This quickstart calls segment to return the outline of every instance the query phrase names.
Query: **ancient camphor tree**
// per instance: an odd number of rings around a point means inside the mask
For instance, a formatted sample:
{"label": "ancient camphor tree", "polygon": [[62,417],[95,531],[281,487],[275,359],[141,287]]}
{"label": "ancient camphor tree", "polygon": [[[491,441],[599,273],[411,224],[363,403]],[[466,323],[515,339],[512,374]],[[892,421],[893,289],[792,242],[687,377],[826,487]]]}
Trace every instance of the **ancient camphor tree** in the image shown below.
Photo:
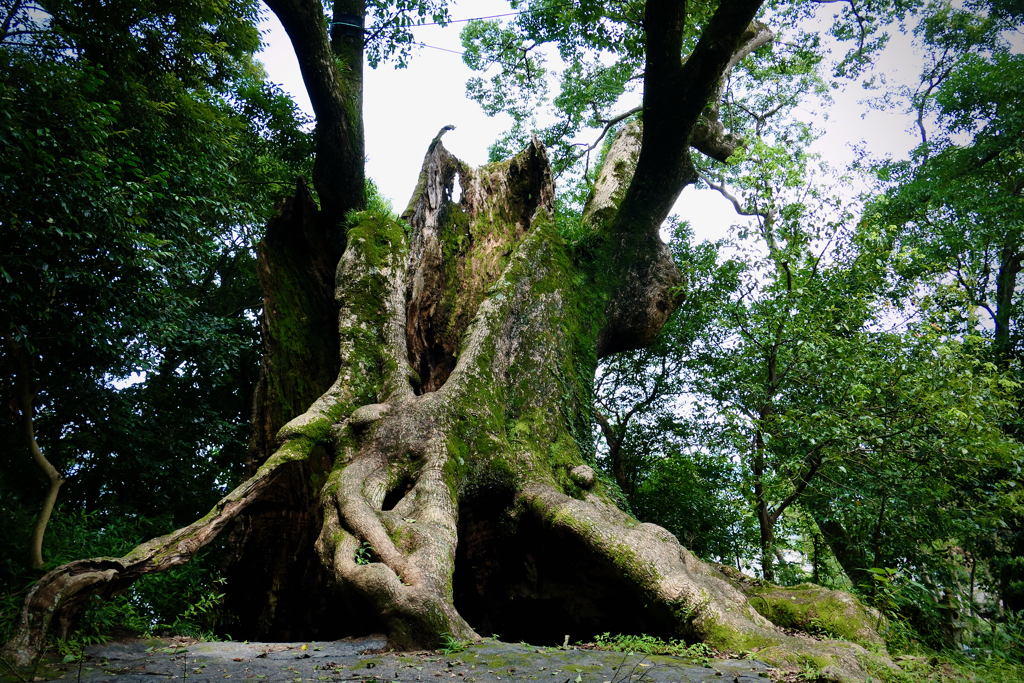
{"label": "ancient camphor tree", "polygon": [[[554,186],[545,150],[537,141],[510,160],[472,169],[446,152],[439,135],[429,146],[419,182],[401,222],[375,212],[345,213],[362,205],[361,48],[339,32],[331,46],[317,1],[270,0],[296,48],[318,121],[318,153],[313,181],[320,208],[302,185],[271,224],[261,254],[268,342],[253,474],[200,521],[118,557],[77,561],[51,572],[32,589],[7,652],[22,662],[38,651],[48,630],[66,631],[78,605],[90,594],[115,595],[140,576],[185,562],[233,521],[234,558],[228,572],[232,606],[257,637],[341,636],[349,629],[383,628],[394,647],[435,646],[444,634],[474,640],[479,632],[538,641],[587,636],[604,631],[641,632],[699,640],[724,648],[762,647],[762,657],[805,657],[843,678],[873,657],[856,642],[882,649],[852,597],[817,589],[803,592],[850,642],[823,643],[786,636],[747,601],[753,586],[695,558],[661,527],[640,523],[617,508],[589,465],[593,376],[599,357],[649,344],[686,295],[659,228],[682,189],[696,179],[690,148],[726,159],[738,143],[714,117],[724,77],[736,63],[773,36],[754,19],[761,0],[725,0],[712,15],[697,46],[684,60],[680,47],[688,13],[684,2],[647,3],[643,121],[623,128],[610,150],[583,217],[588,236],[572,246],[560,237],[553,220]],[[337,3],[335,17],[364,14],[362,5]],[[323,358],[324,338],[304,339],[319,334],[340,347],[339,357]],[[294,403],[318,395],[296,418]],[[324,283],[339,256],[333,290]],[[337,320],[336,336],[322,320]]]}

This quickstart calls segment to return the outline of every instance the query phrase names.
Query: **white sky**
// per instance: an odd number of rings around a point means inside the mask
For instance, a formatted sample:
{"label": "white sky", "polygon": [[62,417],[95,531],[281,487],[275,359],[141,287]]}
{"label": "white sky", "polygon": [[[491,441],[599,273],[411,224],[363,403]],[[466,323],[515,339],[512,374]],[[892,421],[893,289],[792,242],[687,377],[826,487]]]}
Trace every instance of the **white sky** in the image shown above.
{"label": "white sky", "polygon": [[[439,129],[448,124],[457,126],[444,137],[444,145],[460,159],[475,166],[487,162],[487,149],[511,123],[505,116],[487,118],[476,103],[465,98],[465,83],[472,74],[458,54],[424,47],[413,56],[409,68],[400,71],[387,64],[375,69],[364,69],[364,118],[368,175],[374,179],[397,211],[403,210],[413,190],[427,146]],[[852,145],[862,143],[875,154],[904,157],[917,141],[909,132],[911,118],[904,112],[881,113],[859,102],[871,94],[854,84],[844,92],[835,94],[835,103],[825,112],[805,111],[827,132],[814,146],[835,168],[842,168],[853,159]],[[275,16],[264,7],[263,35],[267,45],[261,57],[272,81],[281,85],[307,113],[312,114],[291,45]],[[724,235],[737,218],[730,204],[713,191],[686,188],[674,211],[691,222],[698,238],[715,239]],[[890,80],[916,81],[920,63],[905,36],[895,36],[876,64],[876,73],[885,73]],[[416,39],[430,46],[461,52],[459,33],[464,24],[456,23],[448,27],[416,27]],[[450,15],[456,20],[511,12],[505,0],[477,0],[451,4]],[[823,123],[821,114],[829,116]]]}

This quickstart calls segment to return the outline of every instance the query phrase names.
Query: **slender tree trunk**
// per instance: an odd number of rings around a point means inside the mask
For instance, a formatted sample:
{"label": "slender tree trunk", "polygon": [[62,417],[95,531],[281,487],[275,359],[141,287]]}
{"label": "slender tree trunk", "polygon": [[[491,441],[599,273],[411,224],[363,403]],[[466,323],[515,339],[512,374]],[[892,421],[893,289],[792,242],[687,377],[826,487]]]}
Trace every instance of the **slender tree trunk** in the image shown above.
{"label": "slender tree trunk", "polygon": [[832,511],[821,502],[812,497],[808,501],[808,507],[822,535],[824,541],[828,546],[835,558],[854,586],[870,585],[870,576],[865,552],[855,544],[842,524],[831,517]]}
{"label": "slender tree trunk", "polygon": [[15,339],[9,322],[3,321],[4,326],[3,335],[8,350],[15,359],[18,370],[15,379],[15,395],[10,404],[12,418],[20,424],[23,440],[31,456],[47,483],[47,489],[42,503],[32,527],[27,557],[29,565],[34,569],[40,570],[45,567],[42,551],[43,542],[47,526],[56,502],[59,490],[64,481],[56,469],[43,454],[35,437],[33,417],[34,392],[32,386],[31,363],[27,352]]}
{"label": "slender tree trunk", "polygon": [[[764,480],[767,466],[765,436],[768,425],[774,414],[774,398],[778,390],[778,358],[784,323],[779,323],[773,343],[767,350],[766,357],[765,395],[754,428],[753,445],[754,504],[759,526],[762,573],[764,580],[774,583],[775,579],[774,564],[774,528],[778,515],[771,512]],[[769,247],[774,246],[769,237]]]}
{"label": "slender tree trunk", "polygon": [[764,486],[765,464],[763,437],[760,430],[756,430],[753,445],[754,455],[752,471],[754,478],[754,504],[759,527],[759,533],[762,575],[765,581],[775,582],[773,549],[774,545],[774,523],[767,498],[767,493]]}
{"label": "slender tree trunk", "polygon": [[32,417],[32,405],[31,394],[24,392],[20,405],[23,437],[33,459],[39,467],[47,481],[47,489],[41,506],[33,525],[29,550],[29,563],[32,568],[42,570],[45,566],[42,549],[45,532],[57,499],[60,488],[64,481],[58,472],[42,453],[35,438]]}
{"label": "slender tree trunk", "polygon": [[755,479],[755,510],[759,528],[759,537],[762,578],[766,581],[773,583],[775,582],[773,550],[774,542],[774,526],[769,509],[763,482],[764,470],[764,462],[762,454],[757,454],[755,461],[754,475]]}
{"label": "slender tree trunk", "polygon": [[762,578],[766,581],[773,583],[776,581],[775,573],[774,530],[771,525],[761,521],[761,517],[759,514],[760,534],[760,544],[762,572]]}
{"label": "slender tree trunk", "polygon": [[812,550],[813,554],[812,575],[812,582],[816,584],[820,584],[820,577],[819,566],[820,568],[819,557],[821,540],[818,533],[814,533],[812,537]]}
{"label": "slender tree trunk", "polygon": [[620,489],[632,505],[633,483],[628,474],[625,461],[622,452],[622,447],[625,437],[625,431],[628,424],[613,423],[597,409],[594,410],[595,418],[602,430],[608,449],[607,457],[611,465],[612,473]]}
{"label": "slender tree trunk", "polygon": [[879,512],[873,537],[873,555],[872,568],[878,568],[882,566],[882,530],[887,499],[884,487],[881,491]]}
{"label": "slender tree trunk", "polygon": [[997,360],[1004,367],[1013,357],[1014,343],[1011,337],[1011,321],[1014,317],[1015,308],[1014,297],[1017,293],[1017,281],[1024,259],[1015,230],[1008,230],[1000,252],[1000,263],[997,275],[995,328],[993,345]]}
{"label": "slender tree trunk", "polygon": [[[34,569],[41,570],[45,568],[45,563],[42,552],[43,541],[50,517],[54,508],[60,488],[64,481],[54,467],[43,457],[35,440],[31,424],[25,427],[25,439],[31,449],[33,458],[43,471],[47,481],[47,490],[42,504],[33,525],[30,541],[29,554],[29,564]],[[27,407],[31,411],[31,404]]]}
{"label": "slender tree trunk", "polygon": [[969,609],[971,616],[975,616],[975,590],[976,580],[977,558],[975,550],[971,549],[971,569],[969,583]]}

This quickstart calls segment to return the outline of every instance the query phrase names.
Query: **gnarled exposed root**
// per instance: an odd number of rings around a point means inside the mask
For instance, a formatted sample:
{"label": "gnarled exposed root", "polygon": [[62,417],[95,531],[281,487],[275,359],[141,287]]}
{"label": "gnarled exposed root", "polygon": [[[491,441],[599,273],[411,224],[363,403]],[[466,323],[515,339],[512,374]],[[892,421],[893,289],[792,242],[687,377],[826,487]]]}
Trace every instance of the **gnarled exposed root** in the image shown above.
{"label": "gnarled exposed root", "polygon": [[[358,592],[374,608],[386,627],[391,645],[400,648],[434,646],[443,632],[462,639],[478,637],[455,609],[451,599],[457,526],[457,510],[443,470],[449,458],[444,441],[430,414],[436,409],[436,393],[408,399],[393,408],[395,416],[383,416],[374,431],[349,463],[333,472],[322,495],[325,521],[317,546],[323,562],[343,585]],[[385,499],[400,497],[390,510],[382,510]]]}
{"label": "gnarled exposed root", "polygon": [[584,501],[569,497],[546,485],[533,485],[523,491],[522,498],[552,534],[580,539],[596,560],[614,566],[620,572],[625,583],[647,603],[665,605],[659,616],[675,637],[708,642],[730,648],[734,643],[720,642],[723,627],[755,636],[774,636],[778,633],[771,623],[753,609],[745,596],[708,565],[700,561],[678,543],[676,538],[659,526],[638,522],[608,503],[590,493]]}

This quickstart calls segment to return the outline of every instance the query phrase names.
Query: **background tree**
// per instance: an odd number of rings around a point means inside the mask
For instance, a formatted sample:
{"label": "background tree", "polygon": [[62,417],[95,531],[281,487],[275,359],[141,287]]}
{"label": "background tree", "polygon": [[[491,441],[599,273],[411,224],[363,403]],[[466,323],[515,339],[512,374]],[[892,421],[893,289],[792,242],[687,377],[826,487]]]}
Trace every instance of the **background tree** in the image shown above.
{"label": "background tree", "polygon": [[595,385],[596,396],[594,416],[606,446],[600,456],[630,505],[639,482],[652,463],[641,455],[649,450],[629,444],[642,422],[652,431],[651,438],[656,440],[659,432],[671,431],[677,409],[675,399],[684,389],[687,375],[696,370],[688,361],[696,354],[694,348],[699,344],[713,343],[706,339],[716,314],[732,288],[737,285],[736,272],[739,265],[732,261],[717,264],[720,244],[706,243],[693,246],[690,227],[670,218],[675,225],[670,244],[675,262],[683,277],[683,294],[688,305],[672,316],[657,339],[646,348],[611,355],[601,365]]}
{"label": "background tree", "polygon": [[[230,3],[213,8],[170,2],[140,8],[128,3],[29,3],[13,0],[0,4],[1,139],[0,166],[4,198],[0,210],[0,325],[4,341],[0,360],[11,416],[0,424],[6,456],[0,464],[0,502],[5,520],[2,592],[13,597],[42,568],[55,566],[44,547],[69,560],[70,539],[44,540],[44,532],[61,484],[62,530],[92,539],[120,528],[136,542],[194,519],[238,478],[247,440],[252,391],[258,370],[258,287],[254,274],[255,228],[305,165],[309,138],[291,100],[266,82],[263,70],[252,58],[259,44],[254,4]],[[45,467],[47,486],[37,484],[39,470],[26,451]],[[33,523],[24,510],[39,511]]]}
{"label": "background tree", "polygon": [[[887,189],[870,208],[878,221],[899,226],[899,241],[907,257],[903,273],[907,278],[922,277],[929,281],[929,300],[943,313],[934,315],[936,323],[966,335],[981,334],[992,341],[983,357],[1019,375],[1020,349],[1020,278],[1022,259],[1021,138],[1021,59],[1007,39],[1021,28],[1021,9],[1011,2],[951,4],[939,3],[930,7],[914,34],[928,57],[917,90],[902,93],[916,122],[921,142],[909,160],[878,164],[877,170]],[[1024,536],[1019,513],[1011,495],[998,530],[985,545],[997,578],[994,585],[1007,609],[1024,609]],[[1008,469],[993,468],[985,485],[990,493],[1020,484],[1016,465]],[[1020,439],[1019,416],[1003,415],[1005,431]]]}
{"label": "background tree", "polygon": [[654,343],[643,349],[614,354],[601,362],[595,383],[596,396],[594,413],[600,435],[597,448],[597,463],[612,477],[624,495],[622,503],[640,519],[666,527],[693,553],[729,564],[740,562],[740,557],[746,557],[746,525],[738,478],[729,456],[706,450],[699,427],[687,417],[687,393],[696,376],[707,370],[701,359],[703,349],[722,343],[722,329],[714,324],[738,283],[739,262],[729,259],[719,262],[722,242],[694,244],[689,225],[677,224],[669,246],[683,278],[684,305],[671,317]]}
{"label": "background tree", "polygon": [[[932,274],[951,276],[941,285],[957,289],[975,310],[964,310],[963,316],[986,315],[992,331],[994,357],[1003,365],[1018,357],[1017,282],[1022,262],[1020,238],[1022,219],[1020,151],[1021,138],[1019,87],[1023,63],[1003,37],[1006,31],[1020,29],[1021,16],[999,6],[987,12],[984,5],[971,5],[958,9],[942,3],[925,16],[915,32],[930,57],[917,92],[907,93],[922,141],[909,161],[882,164],[879,171],[892,189],[873,207],[880,219],[902,226],[901,241],[915,256],[907,265]],[[962,325],[970,325],[973,318],[964,316]]]}
{"label": "background tree", "polygon": [[[821,83],[806,63],[802,89],[767,94],[751,89],[761,98],[733,105],[763,137],[744,149],[756,165],[706,170],[705,182],[731,199],[741,213],[755,215],[756,226],[738,234],[741,258],[750,270],[739,304],[704,332],[710,342],[696,350],[685,335],[676,347],[669,337],[646,351],[639,369],[613,374],[642,354],[627,354],[608,363],[617,395],[637,397],[620,414],[652,401],[651,387],[669,385],[660,379],[662,367],[671,367],[672,389],[682,395],[660,394],[656,400],[686,414],[687,433],[694,435],[695,449],[744,454],[761,431],[763,454],[747,472],[765,540],[771,540],[786,508],[800,504],[798,490],[811,514],[816,549],[830,546],[855,584],[874,588],[872,570],[888,564],[906,569],[924,582],[958,589],[948,553],[936,557],[936,547],[959,543],[975,548],[981,537],[966,532],[995,513],[976,487],[954,483],[1015,461],[1016,444],[991,429],[993,419],[1013,420],[1005,392],[1015,384],[974,356],[984,346],[971,342],[961,345],[935,334],[936,329],[964,331],[927,312],[889,308],[887,300],[904,303],[916,280],[901,278],[916,260],[900,231],[871,217],[856,229],[827,192],[808,185],[800,155],[793,156],[793,140],[809,140],[807,127],[778,128],[776,115]],[[663,461],[658,444],[640,430],[615,432],[602,424],[610,453],[634,453],[634,481],[653,474]],[[910,501],[923,508],[956,512],[934,523],[924,544],[910,530],[918,527],[899,508]],[[866,497],[874,501],[874,525],[866,521],[855,541],[838,520],[843,514],[866,519]],[[660,509],[689,508],[688,495],[664,490]],[[768,574],[782,555],[763,542],[761,563]],[[949,10],[940,6],[923,26],[945,28]],[[755,429],[744,422],[764,410],[775,414]],[[901,324],[907,316],[929,319],[928,327]],[[852,484],[862,477],[874,487],[870,493]],[[937,468],[947,473],[940,486],[931,486]],[[724,172],[736,189],[730,191],[716,175]],[[920,360],[914,365],[905,359],[892,373],[895,358]],[[889,479],[882,462],[897,466]],[[689,378],[681,367],[702,368]],[[729,414],[737,418],[726,428],[720,423]],[[646,521],[660,519],[634,507]],[[799,459],[810,452],[819,456],[814,462]],[[720,485],[727,486],[731,477],[721,474]],[[981,487],[994,491],[993,480]],[[807,511],[793,508],[803,520]]]}

